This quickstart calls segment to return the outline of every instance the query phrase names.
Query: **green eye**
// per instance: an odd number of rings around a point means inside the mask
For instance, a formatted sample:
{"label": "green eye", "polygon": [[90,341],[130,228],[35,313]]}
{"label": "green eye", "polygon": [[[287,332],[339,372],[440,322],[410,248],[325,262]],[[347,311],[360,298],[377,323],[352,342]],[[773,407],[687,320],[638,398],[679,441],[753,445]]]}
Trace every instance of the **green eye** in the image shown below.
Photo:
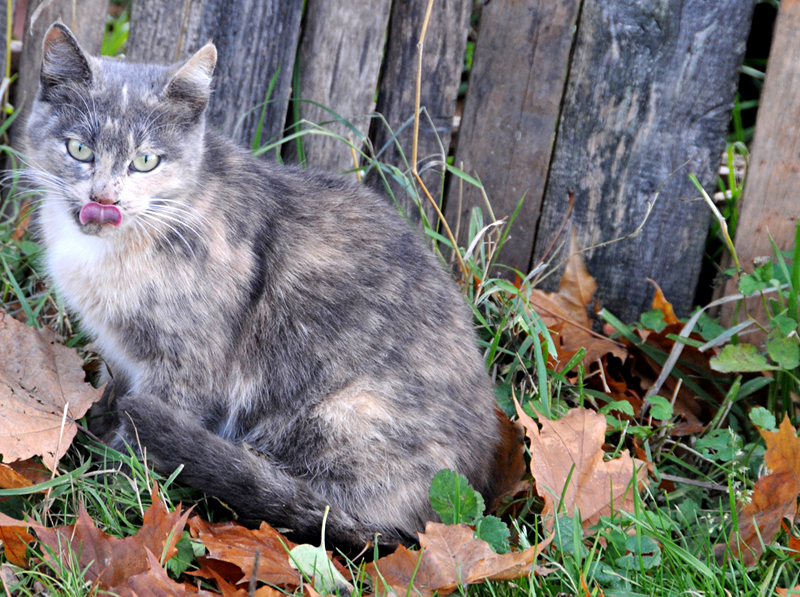
{"label": "green eye", "polygon": [[69,139],[67,142],[67,150],[70,155],[77,160],[84,162],[88,162],[92,160],[94,153],[90,147],[80,141],[73,139]]}
{"label": "green eye", "polygon": [[148,172],[153,170],[160,162],[160,156],[152,154],[148,154],[146,155],[142,155],[135,157],[131,163],[132,169],[139,172]]}

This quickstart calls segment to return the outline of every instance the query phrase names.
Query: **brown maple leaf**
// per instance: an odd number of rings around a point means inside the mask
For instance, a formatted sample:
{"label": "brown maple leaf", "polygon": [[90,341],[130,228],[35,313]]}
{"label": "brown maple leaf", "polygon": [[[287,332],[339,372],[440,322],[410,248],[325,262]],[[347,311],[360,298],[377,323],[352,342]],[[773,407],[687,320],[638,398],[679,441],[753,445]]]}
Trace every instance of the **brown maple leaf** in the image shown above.
{"label": "brown maple leaf", "polygon": [[145,547],[145,551],[148,568],[141,572],[132,575],[124,579],[119,585],[109,588],[109,593],[118,595],[122,597],[181,597],[185,596],[216,597],[215,593],[201,590],[191,585],[176,582],[169,577],[166,570],[162,567],[158,559],[151,550]]}
{"label": "brown maple leaf", "polygon": [[627,357],[627,351],[621,344],[592,331],[592,322],[586,310],[597,288],[596,282],[586,269],[577,246],[574,232],[571,241],[570,252],[572,256],[568,261],[557,293],[547,293],[533,288],[529,294],[529,302],[542,319],[546,327],[558,335],[557,347],[559,351],[559,359],[565,363],[581,348],[585,349],[586,353],[582,362],[586,367],[610,353],[624,361]]}
{"label": "brown maple leaf", "polygon": [[786,415],[777,432],[759,430],[768,447],[763,460],[772,472],[758,479],[754,487],[751,502],[738,514],[738,542],[736,530],[732,533],[730,542],[734,556],[741,555],[746,566],[754,565],[763,553],[762,545],[769,545],[779,530],[784,517],[793,520],[798,511],[797,500],[800,490],[800,440]]}
{"label": "brown maple leaf", "polygon": [[156,487],[153,488],[153,504],[145,512],[142,527],[136,535],[123,538],[112,537],[98,529],[84,508],[80,507],[77,521],[72,525],[50,528],[34,521],[19,521],[0,519],[0,526],[10,522],[33,529],[36,533],[38,541],[47,548],[42,550],[45,561],[51,563],[69,561],[70,553],[79,557],[77,565],[85,574],[84,578],[104,590],[124,585],[128,578],[148,571],[151,567],[146,551],[160,554],[166,561],[177,553],[176,545],[180,538],[190,511],[181,515],[180,511],[169,512],[158,496]]}
{"label": "brown maple leaf", "polygon": [[252,577],[256,561],[256,551],[258,551],[258,565],[256,576],[258,580],[277,586],[295,588],[302,584],[301,574],[290,565],[289,552],[296,544],[287,539],[266,523],[262,523],[259,529],[251,530],[235,522],[211,523],[194,516],[188,522],[192,536],[204,544],[209,552],[209,559],[219,560],[234,564],[240,568],[244,574],[241,583],[249,582]]}
{"label": "brown maple leaf", "polygon": [[75,351],[59,344],[57,336],[49,329],[37,330],[19,322],[0,309],[0,452],[5,463],[40,455],[47,467],[53,470],[70,445],[77,431],[76,421],[82,417],[93,403],[100,399],[101,391],[84,382],[83,361]]}
{"label": "brown maple leaf", "polygon": [[579,510],[586,531],[603,516],[611,515],[612,509],[632,511],[634,497],[632,480],[635,467],[637,476],[636,489],[646,482],[646,463],[631,457],[626,449],[615,460],[605,461],[602,446],[605,440],[606,420],[604,415],[585,409],[571,409],[565,417],[553,422],[540,415],[541,431],[535,421],[523,411],[515,399],[518,416],[530,440],[531,472],[536,482],[537,493],[546,501],[542,515],[548,530],[552,528],[556,514],[572,516],[575,508]]}
{"label": "brown maple leaf", "polygon": [[459,587],[488,581],[505,581],[518,579],[530,573],[536,559],[552,538],[521,552],[496,554],[487,543],[474,537],[474,531],[466,525],[446,525],[428,521],[425,533],[419,533],[421,551],[413,551],[401,546],[392,554],[367,565],[366,571],[377,593],[385,594],[392,590],[396,595],[419,595],[423,597],[430,597],[435,594],[447,595]]}

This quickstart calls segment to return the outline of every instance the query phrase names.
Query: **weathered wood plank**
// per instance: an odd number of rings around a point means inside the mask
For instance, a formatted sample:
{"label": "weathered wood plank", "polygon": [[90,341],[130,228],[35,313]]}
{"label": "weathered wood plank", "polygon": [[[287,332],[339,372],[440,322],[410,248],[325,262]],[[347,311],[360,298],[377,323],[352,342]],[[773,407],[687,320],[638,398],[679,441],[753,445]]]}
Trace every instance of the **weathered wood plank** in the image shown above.
{"label": "weathered wood plank", "polygon": [[38,7],[48,0],[29,0],[24,31],[22,54],[20,58],[18,79],[12,85],[13,103],[21,112],[11,129],[12,142],[16,145],[22,132],[30,107],[38,88],[44,34],[53,22],[60,20],[70,27],[83,48],[90,53],[98,55],[101,49],[108,11],[109,0],[84,0],[74,5],[75,11],[73,20],[73,0],[55,0],[49,3],[37,16],[35,23],[30,23]]}
{"label": "weathered wood plank", "polygon": [[[465,172],[479,177],[486,190],[496,218],[511,216],[524,195],[525,200],[499,258],[499,262],[525,271],[529,264],[567,75],[569,58],[580,0],[495,0],[484,7],[460,132],[455,164],[462,165]],[[469,216],[474,206],[482,207],[486,218],[483,196],[475,186],[452,184],[449,193],[446,214],[452,228],[458,218],[459,188],[462,187],[460,244],[466,247]]]}
{"label": "weathered wood plank", "polygon": [[[368,133],[371,120],[368,116],[375,108],[375,94],[378,84],[382,54],[392,0],[365,0],[355,3],[350,0],[308,0],[299,50],[300,90],[294,94],[304,100],[311,100],[331,109],[354,125],[365,137]],[[343,171],[355,167],[348,144],[333,137],[311,134],[303,138],[307,161],[310,165],[335,171]],[[333,119],[330,113],[313,104],[301,102],[299,106],[300,117],[314,123],[328,122]],[[345,125],[331,124],[325,127],[346,138],[354,135]]]}
{"label": "weathered wood plank", "polygon": [[[769,241],[770,234],[781,251],[790,250],[794,245],[795,226],[800,219],[800,167],[800,133],[795,116],[800,110],[800,3],[796,0],[784,0],[780,6],[763,90],[761,96],[747,177],[742,198],[739,223],[735,241],[735,247],[742,267],[751,273],[753,266],[753,260],[761,256],[775,256]],[[760,297],[748,301],[747,312],[763,321],[765,316]],[[722,312],[723,324],[733,324],[734,304],[726,305]],[[725,290],[729,294],[735,293],[738,280],[733,279]],[[758,341],[748,335],[747,342]]]}
{"label": "weathered wood plank", "polygon": [[[755,0],[721,0],[709,3],[666,0],[659,3],[584,1],[577,42],[533,255],[539,259],[565,221],[569,191],[575,192],[575,210],[565,228],[565,238],[574,225],[580,246],[586,248],[632,233],[643,220],[648,204],[661,189],[658,200],[642,232],[635,238],[584,252],[587,268],[599,282],[598,301],[627,322],[649,308],[653,291],[646,278],[657,281],[679,314],[686,314],[693,303],[710,214],[687,177],[693,171],[707,189],[713,190],[718,160],[723,147]],[[556,257],[556,263],[565,256],[563,250]],[[558,274],[547,281],[556,285]]]}
{"label": "weathered wood plank", "polygon": [[[448,152],[468,30],[468,21],[472,4],[471,0],[435,0],[424,46],[421,103],[427,110],[435,127],[423,116],[420,123],[418,151],[419,169],[428,168],[433,159],[433,166],[421,176],[436,200],[440,200],[441,165]],[[388,39],[385,51],[376,110],[386,118],[395,134],[407,120],[414,117],[417,68],[417,44],[421,32],[428,0],[398,0],[393,3],[390,19]],[[412,151],[413,127],[409,126],[397,136],[403,152],[399,153],[391,141],[391,133],[376,119],[369,133],[376,151],[386,148],[379,159],[407,171],[403,155],[410,163]],[[392,193],[411,218],[419,220],[418,208],[399,184],[391,180]],[[424,208],[429,219],[434,222],[434,210],[424,201]]]}
{"label": "weathered wood plank", "polygon": [[261,135],[262,142],[279,137],[284,127],[302,13],[302,2],[282,2],[278,0],[137,0],[132,7],[130,35],[127,54],[131,60],[169,62],[188,57],[211,38],[217,46],[219,58],[215,74],[215,87],[208,110],[209,122],[245,145],[252,143],[262,111],[255,108],[264,101],[274,75],[278,74],[271,96],[273,102],[268,105]]}

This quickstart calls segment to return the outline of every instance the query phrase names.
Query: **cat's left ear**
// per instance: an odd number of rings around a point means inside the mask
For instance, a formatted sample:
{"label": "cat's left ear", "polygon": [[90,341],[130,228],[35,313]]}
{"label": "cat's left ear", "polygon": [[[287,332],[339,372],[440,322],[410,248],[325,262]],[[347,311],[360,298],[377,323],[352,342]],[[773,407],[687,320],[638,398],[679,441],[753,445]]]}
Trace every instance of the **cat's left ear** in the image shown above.
{"label": "cat's left ear", "polygon": [[177,70],[168,83],[165,90],[165,97],[171,100],[190,104],[195,111],[200,112],[206,107],[210,97],[213,74],[217,59],[217,50],[212,42],[208,42]]}

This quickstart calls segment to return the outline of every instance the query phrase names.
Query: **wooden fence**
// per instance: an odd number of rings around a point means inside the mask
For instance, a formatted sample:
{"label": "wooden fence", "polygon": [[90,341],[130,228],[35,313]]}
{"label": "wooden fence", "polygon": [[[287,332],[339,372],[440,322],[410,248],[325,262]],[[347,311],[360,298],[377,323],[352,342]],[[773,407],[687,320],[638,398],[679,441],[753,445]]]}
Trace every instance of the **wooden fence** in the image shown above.
{"label": "wooden fence", "polygon": [[[588,271],[599,281],[598,300],[626,321],[649,308],[653,290],[646,277],[658,282],[680,315],[692,308],[710,215],[687,178],[691,172],[713,193],[752,16],[755,0],[629,2],[622,0],[492,0],[484,4],[453,162],[482,181],[498,218],[511,215],[523,195],[525,200],[499,261],[526,273],[543,255],[547,246],[563,247],[548,257],[560,262],[569,243],[555,237],[575,229],[579,246],[592,247],[585,254]],[[398,134],[399,152],[382,120],[368,117],[376,109],[396,132],[413,117],[417,43],[428,0],[306,0],[266,0],[133,0],[127,58],[138,61],[175,61],[186,57],[212,38],[219,48],[216,87],[208,113],[212,123],[247,145],[255,136],[261,110],[248,112],[268,98],[312,100],[351,121],[376,150],[384,149],[381,159],[406,171],[411,154],[409,127]],[[473,0],[435,0],[423,61],[422,102],[430,118],[422,118],[419,157],[427,168],[424,177],[452,223],[485,203],[478,189],[452,184],[442,190],[438,175],[449,152]],[[26,25],[18,98],[32,96],[42,29],[59,15],[71,24],[73,4],[70,0],[51,0],[32,30]],[[262,140],[280,137],[293,105],[301,117],[316,122],[331,120],[330,113],[313,103],[274,101],[267,105]],[[341,171],[353,167],[349,146],[328,136],[305,138],[308,164]],[[77,0],[77,36],[93,52],[98,50],[102,27],[93,19],[104,14],[108,0]],[[597,246],[636,230],[653,200],[655,204],[639,236],[618,243]],[[393,184],[395,195],[414,213],[401,186]],[[41,1],[29,0],[28,21]],[[574,194],[574,208],[567,220],[569,193]]]}

